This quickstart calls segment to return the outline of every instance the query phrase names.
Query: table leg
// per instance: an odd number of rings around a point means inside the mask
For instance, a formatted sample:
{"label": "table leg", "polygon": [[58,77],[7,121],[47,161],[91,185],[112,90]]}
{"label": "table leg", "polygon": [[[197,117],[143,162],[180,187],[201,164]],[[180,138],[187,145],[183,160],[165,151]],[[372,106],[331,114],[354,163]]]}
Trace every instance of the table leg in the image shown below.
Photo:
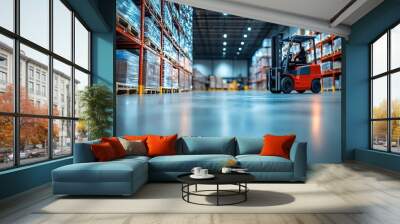
{"label": "table leg", "polygon": [[219,206],[219,184],[217,184],[217,206]]}
{"label": "table leg", "polygon": [[197,192],[198,191],[197,184],[195,186],[195,192]]}
{"label": "table leg", "polygon": [[245,201],[247,201],[247,194],[248,190],[247,187],[247,183],[245,183]]}

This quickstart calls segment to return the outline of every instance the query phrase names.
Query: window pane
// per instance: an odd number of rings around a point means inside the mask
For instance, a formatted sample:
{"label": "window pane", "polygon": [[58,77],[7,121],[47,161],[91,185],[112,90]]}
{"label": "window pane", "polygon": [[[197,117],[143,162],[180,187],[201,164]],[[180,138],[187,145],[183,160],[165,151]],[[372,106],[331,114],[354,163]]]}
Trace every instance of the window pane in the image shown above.
{"label": "window pane", "polygon": [[372,62],[373,70],[373,74],[374,76],[382,73],[387,71],[387,33],[380,38],[372,45],[373,51]]}
{"label": "window pane", "polygon": [[13,144],[13,118],[9,116],[0,116],[0,166],[0,170],[3,169],[7,168],[12,167],[14,163]]}
{"label": "window pane", "polygon": [[53,0],[53,18],[54,16],[53,23],[53,51],[58,54],[66,58],[67,59],[71,60],[71,54],[72,42],[71,44],[72,36],[72,12],[59,0]]}
{"label": "window pane", "polygon": [[395,120],[391,121],[391,151],[393,152],[400,153],[400,120]]}
{"label": "window pane", "polygon": [[376,79],[373,80],[372,101],[373,101],[372,106],[373,104],[373,113],[372,118],[386,118],[388,117],[387,112],[387,77],[385,76],[380,78]]}
{"label": "window pane", "polygon": [[89,70],[89,33],[86,29],[76,17],[75,20],[75,63],[84,68]]}
{"label": "window pane", "polygon": [[48,56],[37,51],[22,44],[21,43],[20,76],[20,107],[21,113],[29,114],[33,114],[48,115],[48,106],[49,102],[48,91],[48,60],[49,60]]}
{"label": "window pane", "polygon": [[13,19],[14,15],[14,0],[1,0],[0,7],[0,26],[9,30],[12,31],[15,29],[13,27],[14,25]]}
{"label": "window pane", "polygon": [[391,75],[391,116],[393,117],[400,118],[400,87],[399,89],[400,83],[400,72],[396,73]]}
{"label": "window pane", "polygon": [[14,62],[13,53],[13,40],[2,35],[0,35],[0,112],[14,112],[14,79],[13,66]]}
{"label": "window pane", "polygon": [[71,66],[65,64],[59,61],[54,59],[53,62],[53,89],[52,93],[53,97],[53,115],[65,117],[72,117],[72,74],[71,76],[72,70]]}
{"label": "window pane", "polygon": [[384,151],[387,151],[387,121],[373,121],[372,124],[372,133],[373,149]]}
{"label": "window pane", "polygon": [[21,117],[20,120],[20,163],[25,164],[32,163],[49,159],[48,146],[48,119],[39,118]]}
{"label": "window pane", "polygon": [[88,131],[87,126],[85,121],[81,120],[77,121],[75,121],[75,143],[84,142],[88,140]]}
{"label": "window pane", "polygon": [[49,0],[34,0],[36,1],[28,0],[20,0],[20,31],[22,36],[31,41],[43,47],[48,48],[49,44]]}
{"label": "window pane", "polygon": [[72,153],[72,121],[70,120],[53,120],[53,131],[52,135],[53,143],[53,156],[55,157],[59,157],[69,155],[73,154]]}
{"label": "window pane", "polygon": [[400,67],[400,24],[391,30],[391,69],[394,69]]}
{"label": "window pane", "polygon": [[88,86],[89,86],[89,75],[80,71],[80,70],[75,69],[75,117],[79,117],[81,113],[80,102],[80,95],[83,90]]}

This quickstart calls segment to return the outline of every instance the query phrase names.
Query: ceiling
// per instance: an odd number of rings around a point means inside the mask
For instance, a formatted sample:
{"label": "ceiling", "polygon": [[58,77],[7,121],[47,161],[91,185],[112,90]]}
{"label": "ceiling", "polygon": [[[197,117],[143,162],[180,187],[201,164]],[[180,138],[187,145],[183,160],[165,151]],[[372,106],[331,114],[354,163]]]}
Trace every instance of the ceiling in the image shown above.
{"label": "ceiling", "polygon": [[[193,55],[194,59],[250,59],[253,55],[255,51],[261,47],[263,39],[274,35],[287,29],[287,27],[270,23],[249,19],[231,15],[225,15],[219,12],[212,11],[195,8],[194,10],[193,25]],[[223,55],[223,48],[226,48],[226,55]],[[224,47],[223,45],[224,40],[228,44]],[[251,31],[247,31],[248,27],[251,27]],[[246,39],[243,34],[248,34]],[[224,34],[227,34],[227,38],[224,38]],[[244,41],[244,45],[240,44]],[[239,48],[243,48],[240,52]]]}
{"label": "ceiling", "polygon": [[344,37],[348,37],[351,31],[351,26],[363,16],[380,4],[384,0],[267,0],[187,0],[170,0],[178,3],[190,5],[194,7],[221,12],[225,12],[230,14],[239,16],[277,24],[308,29],[328,33],[333,33]]}

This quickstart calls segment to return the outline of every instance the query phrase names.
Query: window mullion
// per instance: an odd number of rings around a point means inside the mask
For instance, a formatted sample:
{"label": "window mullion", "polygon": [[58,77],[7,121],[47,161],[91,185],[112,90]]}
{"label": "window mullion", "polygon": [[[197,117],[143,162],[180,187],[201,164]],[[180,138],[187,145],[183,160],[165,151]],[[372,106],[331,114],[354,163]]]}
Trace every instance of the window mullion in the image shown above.
{"label": "window mullion", "polygon": [[[13,67],[14,73],[14,112],[19,115],[20,109],[19,101],[20,99],[20,43],[18,38],[15,38],[14,41],[14,69]],[[20,166],[20,155],[19,151],[20,147],[20,118],[15,116],[14,117],[14,132],[13,136],[14,140],[14,166]],[[19,36],[20,19],[19,21],[20,4],[20,0],[15,0],[14,5],[14,27],[15,31]]]}
{"label": "window mullion", "polygon": [[[387,77],[387,90],[388,88],[387,97],[387,110],[388,110],[387,114],[388,118],[391,118],[392,117],[391,108],[391,75],[392,74],[388,73]],[[390,63],[391,57],[390,59],[391,44],[390,46],[391,35],[390,28],[387,33],[387,60],[387,71],[390,71]],[[391,147],[392,143],[391,136],[391,122],[393,122],[389,119],[387,123],[387,132],[388,148],[388,152],[391,152]]]}

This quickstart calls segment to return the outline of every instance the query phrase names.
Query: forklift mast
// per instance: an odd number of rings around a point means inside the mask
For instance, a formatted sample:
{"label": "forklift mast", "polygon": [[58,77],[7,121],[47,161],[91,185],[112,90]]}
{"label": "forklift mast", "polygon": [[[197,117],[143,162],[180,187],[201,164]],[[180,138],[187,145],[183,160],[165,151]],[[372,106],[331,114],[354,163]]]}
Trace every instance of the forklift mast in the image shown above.
{"label": "forklift mast", "polygon": [[281,67],[280,62],[281,64],[282,56],[282,37],[283,35],[281,34],[279,34],[272,37],[272,46],[271,44],[272,50],[272,62],[271,66],[272,68],[276,68]]}

